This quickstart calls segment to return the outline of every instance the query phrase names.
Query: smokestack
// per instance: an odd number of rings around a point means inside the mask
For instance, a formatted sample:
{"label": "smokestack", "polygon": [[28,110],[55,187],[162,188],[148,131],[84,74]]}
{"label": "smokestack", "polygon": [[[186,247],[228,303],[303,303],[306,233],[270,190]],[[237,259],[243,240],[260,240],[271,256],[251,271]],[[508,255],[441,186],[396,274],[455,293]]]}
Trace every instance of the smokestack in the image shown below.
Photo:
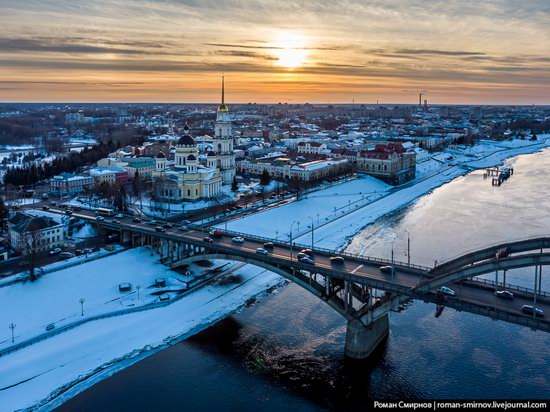
{"label": "smokestack", "polygon": [[428,106],[427,99],[425,99],[424,102],[424,107],[427,111]]}

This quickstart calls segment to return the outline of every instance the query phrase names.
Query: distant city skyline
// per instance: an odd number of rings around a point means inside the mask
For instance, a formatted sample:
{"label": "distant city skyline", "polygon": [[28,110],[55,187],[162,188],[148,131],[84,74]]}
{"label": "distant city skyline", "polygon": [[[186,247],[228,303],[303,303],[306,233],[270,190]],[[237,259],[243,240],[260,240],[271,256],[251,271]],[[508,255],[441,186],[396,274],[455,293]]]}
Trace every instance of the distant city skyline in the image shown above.
{"label": "distant city skyline", "polygon": [[543,0],[520,2],[509,0],[473,1],[370,0],[318,1],[206,0],[63,1],[59,0],[0,0],[0,102],[101,102],[214,103],[219,101],[221,72],[226,74],[226,103],[271,103],[370,104],[416,104],[419,92],[424,91],[430,104],[550,104],[550,2]]}

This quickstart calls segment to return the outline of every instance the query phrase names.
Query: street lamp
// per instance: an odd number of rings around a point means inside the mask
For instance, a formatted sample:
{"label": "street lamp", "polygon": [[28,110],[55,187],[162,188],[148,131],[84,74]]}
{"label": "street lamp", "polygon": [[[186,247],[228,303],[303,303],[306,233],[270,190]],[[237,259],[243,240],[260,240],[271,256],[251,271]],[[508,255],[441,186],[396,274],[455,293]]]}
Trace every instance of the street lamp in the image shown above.
{"label": "street lamp", "polygon": [[293,256],[293,237],[292,230],[293,226],[296,222],[297,221],[293,221],[290,227],[290,258],[292,262]]}
{"label": "street lamp", "polygon": [[394,265],[394,243],[397,238],[394,238],[392,242],[391,249],[391,265],[392,269],[391,270],[392,278],[393,278],[395,270]]}
{"label": "street lamp", "polygon": [[12,344],[14,341],[14,330],[16,326],[16,324],[15,323],[11,323],[9,326],[10,330],[11,328],[12,340]]}
{"label": "street lamp", "polygon": [[312,217],[310,216],[307,217],[311,219],[311,249],[315,248],[314,247],[314,221]]}
{"label": "street lamp", "polygon": [[81,305],[81,316],[84,316],[84,311],[83,307],[85,300],[84,298],[80,298],[79,301]]}
{"label": "street lamp", "polygon": [[407,263],[410,267],[410,234],[408,230],[404,229],[404,230],[407,234]]}

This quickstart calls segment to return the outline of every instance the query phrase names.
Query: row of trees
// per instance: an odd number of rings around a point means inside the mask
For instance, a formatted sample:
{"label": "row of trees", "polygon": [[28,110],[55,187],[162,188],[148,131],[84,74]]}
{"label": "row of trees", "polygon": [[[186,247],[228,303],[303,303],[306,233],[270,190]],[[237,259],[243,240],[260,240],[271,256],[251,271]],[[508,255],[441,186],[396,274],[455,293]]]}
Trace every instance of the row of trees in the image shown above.
{"label": "row of trees", "polygon": [[106,156],[117,147],[111,140],[107,143],[103,143],[90,147],[86,148],[80,152],[72,152],[65,156],[53,159],[51,162],[35,163],[18,167],[12,167],[7,170],[4,176],[4,184],[11,185],[28,187],[33,185],[42,180],[49,179],[56,175],[65,172],[76,172],[83,167],[91,164]]}

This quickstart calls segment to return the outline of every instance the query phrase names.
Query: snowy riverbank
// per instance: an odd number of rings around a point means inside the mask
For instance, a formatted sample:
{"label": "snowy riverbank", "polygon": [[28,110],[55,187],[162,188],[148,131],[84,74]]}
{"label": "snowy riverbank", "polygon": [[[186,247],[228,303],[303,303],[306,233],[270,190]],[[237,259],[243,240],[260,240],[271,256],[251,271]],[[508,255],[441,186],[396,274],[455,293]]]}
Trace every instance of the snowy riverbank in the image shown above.
{"label": "snowy riverbank", "polygon": [[[41,407],[48,410],[119,370],[174,343],[178,342],[239,310],[247,301],[265,293],[269,289],[284,282],[280,277],[263,269],[247,265],[236,270],[234,282],[218,282],[208,285],[165,307],[90,322],[0,358],[0,412]],[[23,290],[5,288],[7,309],[12,306],[10,316],[18,316],[18,327],[22,334],[29,335],[39,330],[48,322],[59,321],[61,316],[79,316],[80,307],[78,301],[80,296],[91,296],[86,301],[85,314],[107,310],[105,305],[120,304],[106,301],[113,295],[118,294],[116,287],[121,280],[141,281],[146,286],[158,276],[173,277],[177,275],[158,264],[158,256],[135,250],[121,253],[110,258],[124,261],[105,269],[105,273],[97,273],[98,267],[94,269],[83,265],[79,267],[80,273],[73,273],[76,267],[64,273],[52,274],[44,278],[44,282],[56,283],[58,287],[52,288],[37,287],[33,295],[20,302]],[[124,262],[133,268],[140,267],[139,279],[134,279],[129,273],[117,274]],[[37,307],[38,311],[31,314],[27,299],[40,299],[47,300]],[[137,295],[123,297],[124,305],[136,304]],[[154,298],[145,296],[144,285],[141,298],[144,302]],[[2,313],[3,324],[11,321]],[[101,264],[100,259],[86,265]],[[100,276],[103,282],[94,282]]]}
{"label": "snowy riverbank", "polygon": [[[246,301],[281,283],[282,277],[250,265],[246,265],[234,272],[241,278],[238,283],[209,285],[166,307],[92,322],[0,358],[0,411],[41,407],[45,410],[52,408],[97,382],[138,361],[205,328],[241,308]],[[474,168],[484,168],[500,164],[509,157],[535,152],[549,146],[548,135],[537,143],[529,142],[512,147],[489,144],[474,156],[470,153],[455,157],[454,161],[432,172],[427,168],[421,178],[396,190],[368,176],[310,194],[303,200],[262,212],[228,223],[227,229],[288,240],[291,225],[296,242],[307,243],[312,239],[307,227],[314,223],[315,246],[341,248],[345,246],[349,238],[369,224],[408,205],[416,199]],[[125,272],[120,279],[111,279],[110,287],[130,276]],[[145,260],[152,259],[150,263],[159,261],[157,256],[143,256]],[[36,322],[36,328],[43,328],[46,318]],[[149,281],[159,274],[149,274],[143,282]],[[97,299],[96,311],[104,300]],[[25,322],[23,307],[20,322]],[[67,305],[74,306],[73,300],[67,300]],[[117,263],[117,269],[125,265]],[[18,305],[17,298],[12,303]],[[5,322],[10,320],[2,316]]]}
{"label": "snowy riverbank", "polygon": [[407,206],[422,196],[460,176],[464,175],[475,169],[481,169],[499,165],[509,158],[524,154],[533,153],[550,146],[550,135],[541,135],[537,142],[528,141],[512,142],[502,142],[482,143],[483,148],[473,149],[468,147],[461,156],[455,156],[440,169],[392,190],[381,182],[369,176],[328,189],[313,193],[305,199],[252,215],[227,223],[227,230],[254,235],[289,240],[292,226],[293,241],[304,244],[311,243],[311,225],[313,221],[315,246],[333,249],[343,249],[347,244],[349,239],[365,227],[386,215],[393,213]]}

